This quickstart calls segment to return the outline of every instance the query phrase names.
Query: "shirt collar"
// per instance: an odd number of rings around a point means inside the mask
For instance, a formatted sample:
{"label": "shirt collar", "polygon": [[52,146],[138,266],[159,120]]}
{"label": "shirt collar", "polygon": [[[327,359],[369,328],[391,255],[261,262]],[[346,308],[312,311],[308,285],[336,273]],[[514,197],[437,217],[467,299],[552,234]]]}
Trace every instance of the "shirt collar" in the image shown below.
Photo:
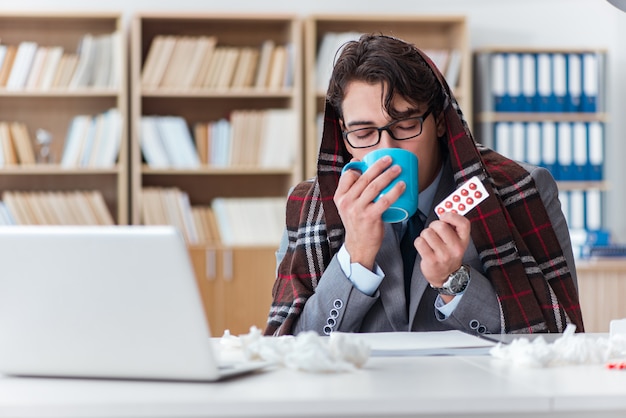
{"label": "shirt collar", "polygon": [[441,179],[443,171],[443,163],[439,171],[439,172],[433,182],[425,189],[419,193],[418,198],[418,208],[427,218],[429,212],[433,205],[433,200]]}

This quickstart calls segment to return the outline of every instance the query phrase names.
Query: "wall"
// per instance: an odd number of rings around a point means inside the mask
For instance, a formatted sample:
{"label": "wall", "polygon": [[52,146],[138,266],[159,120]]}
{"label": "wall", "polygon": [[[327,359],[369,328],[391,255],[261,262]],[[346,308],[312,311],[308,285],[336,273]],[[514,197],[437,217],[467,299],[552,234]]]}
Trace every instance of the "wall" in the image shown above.
{"label": "wall", "polygon": [[178,0],[174,1],[142,0],[109,0],[105,2],[87,2],[76,0],[0,0],[0,10],[26,11],[122,11],[128,21],[134,12],[149,11],[186,11],[254,13],[291,13],[303,16],[312,14],[351,13],[463,14],[468,18],[472,48],[490,45],[517,45],[547,47],[604,47],[609,51],[609,85],[608,110],[611,120],[608,129],[606,172],[612,188],[608,195],[607,223],[619,241],[626,242],[626,221],[618,209],[626,206],[626,190],[622,185],[622,180],[626,175],[626,165],[622,161],[626,153],[626,144],[622,134],[626,129],[626,97],[621,97],[618,92],[626,92],[626,50],[620,40],[626,39],[626,13],[620,11],[603,0],[527,0],[523,1],[501,0],[387,0],[369,4],[360,0],[267,0],[231,0],[227,2],[212,0]]}

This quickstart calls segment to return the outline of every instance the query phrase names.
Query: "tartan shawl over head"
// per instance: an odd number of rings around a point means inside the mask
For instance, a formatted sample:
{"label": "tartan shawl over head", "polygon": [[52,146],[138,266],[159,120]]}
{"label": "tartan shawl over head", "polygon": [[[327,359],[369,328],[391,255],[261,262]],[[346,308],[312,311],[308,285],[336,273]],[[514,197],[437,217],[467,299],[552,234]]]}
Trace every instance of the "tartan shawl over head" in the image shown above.
{"label": "tartan shawl over head", "polygon": [[[471,223],[471,235],[480,257],[486,277],[490,280],[497,294],[501,311],[501,333],[563,332],[567,323],[574,323],[579,332],[584,331],[577,291],[561,248],[533,179],[527,171],[514,162],[474,142],[460,109],[445,80],[430,59],[420,52],[439,80],[447,97],[444,114],[448,134],[441,140],[447,141],[448,155],[457,187],[476,174],[482,180],[490,196],[467,215]],[[327,101],[325,110],[324,129],[319,155],[317,177],[299,184],[289,196],[286,213],[286,223],[289,242],[286,254],[281,262],[273,289],[273,299],[265,335],[290,334],[295,319],[300,315],[307,300],[313,293],[326,267],[343,242],[344,228],[333,199],[343,165],[352,158],[344,146],[337,113]]]}

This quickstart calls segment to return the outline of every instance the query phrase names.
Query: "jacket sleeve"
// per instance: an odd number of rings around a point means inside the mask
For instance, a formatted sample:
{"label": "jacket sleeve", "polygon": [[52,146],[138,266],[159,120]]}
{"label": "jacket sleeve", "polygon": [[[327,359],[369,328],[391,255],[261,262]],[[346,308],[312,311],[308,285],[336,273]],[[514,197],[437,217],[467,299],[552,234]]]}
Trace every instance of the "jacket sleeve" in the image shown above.
{"label": "jacket sleeve", "polygon": [[359,332],[363,320],[372,306],[377,302],[379,295],[379,290],[374,295],[369,296],[356,289],[352,283],[342,270],[336,254],[324,272],[314,294],[309,297],[300,316],[295,324],[293,331],[294,335],[302,331],[314,331],[321,335],[327,335],[334,331],[349,332]]}

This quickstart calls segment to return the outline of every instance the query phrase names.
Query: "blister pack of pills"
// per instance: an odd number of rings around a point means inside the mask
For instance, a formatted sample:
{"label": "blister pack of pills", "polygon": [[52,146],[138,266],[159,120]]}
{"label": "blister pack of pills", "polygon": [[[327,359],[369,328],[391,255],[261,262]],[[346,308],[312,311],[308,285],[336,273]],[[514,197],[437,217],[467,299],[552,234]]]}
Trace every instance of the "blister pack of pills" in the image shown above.
{"label": "blister pack of pills", "polygon": [[439,216],[446,212],[453,212],[464,215],[488,197],[489,195],[480,179],[476,175],[463,184],[435,207],[435,213]]}

